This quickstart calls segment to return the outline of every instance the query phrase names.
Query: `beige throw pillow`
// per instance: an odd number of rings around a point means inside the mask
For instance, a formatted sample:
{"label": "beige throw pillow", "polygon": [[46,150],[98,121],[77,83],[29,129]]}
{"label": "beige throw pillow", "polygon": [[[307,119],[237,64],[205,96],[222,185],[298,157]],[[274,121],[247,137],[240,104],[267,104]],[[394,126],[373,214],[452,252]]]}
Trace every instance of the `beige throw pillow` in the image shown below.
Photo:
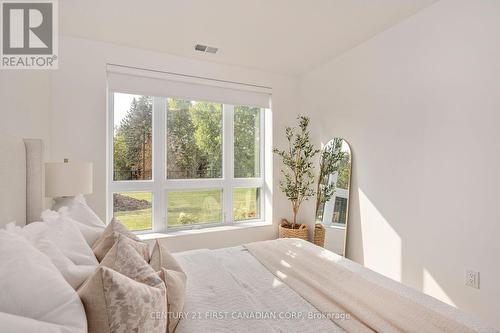
{"label": "beige throw pillow", "polygon": [[167,314],[169,314],[167,324],[168,324],[168,328],[167,332],[172,333],[174,332],[177,326],[180,319],[180,314],[183,310],[185,301],[186,287],[186,274],[183,272],[174,271],[162,268],[160,272],[160,278],[164,281],[167,291]]}
{"label": "beige throw pillow", "polygon": [[185,273],[175,259],[166,248],[156,241],[151,255],[150,264],[152,268],[160,273],[160,277],[165,283],[167,291],[167,313],[169,314],[168,319],[168,332],[174,332],[180,317],[179,315],[183,310],[185,300],[186,286],[186,282],[187,278]]}
{"label": "beige throw pillow", "polygon": [[79,289],[78,293],[84,305],[87,317],[89,333],[142,332],[165,333],[167,328],[167,319],[165,314],[167,310],[166,299],[166,288],[164,283],[158,275],[130,244],[131,240],[123,236],[119,236],[117,241],[109,251],[96,271]]}
{"label": "beige throw pillow", "polygon": [[107,253],[113,246],[121,235],[125,236],[135,242],[134,248],[143,256],[144,260],[149,261],[149,248],[147,244],[140,241],[138,237],[127,229],[128,228],[118,220],[113,218],[104,231],[99,239],[93,244],[92,250],[98,261],[101,262]]}
{"label": "beige throw pillow", "polygon": [[159,271],[163,268],[176,271],[183,272],[182,268],[180,266],[176,260],[167,249],[166,247],[161,244],[157,239],[156,241],[151,254],[149,262],[151,266],[155,271]]}

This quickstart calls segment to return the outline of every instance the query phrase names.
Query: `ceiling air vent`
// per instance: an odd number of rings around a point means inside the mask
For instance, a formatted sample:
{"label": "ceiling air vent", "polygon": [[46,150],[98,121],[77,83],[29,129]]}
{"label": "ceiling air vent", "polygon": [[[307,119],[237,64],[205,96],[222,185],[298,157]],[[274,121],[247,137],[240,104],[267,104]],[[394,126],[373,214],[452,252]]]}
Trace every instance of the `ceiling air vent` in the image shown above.
{"label": "ceiling air vent", "polygon": [[198,44],[196,44],[194,48],[196,51],[210,53],[215,54],[218,50],[218,48],[204,45]]}
{"label": "ceiling air vent", "polygon": [[207,53],[210,53],[215,54],[218,50],[218,48],[212,47],[207,47],[206,50]]}

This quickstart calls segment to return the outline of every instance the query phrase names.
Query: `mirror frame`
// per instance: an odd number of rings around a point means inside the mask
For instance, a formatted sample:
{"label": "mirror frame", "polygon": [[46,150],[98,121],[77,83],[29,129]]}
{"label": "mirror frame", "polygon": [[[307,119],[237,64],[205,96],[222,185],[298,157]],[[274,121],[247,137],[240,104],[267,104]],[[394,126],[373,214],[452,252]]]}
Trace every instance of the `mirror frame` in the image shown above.
{"label": "mirror frame", "polygon": [[320,220],[317,219],[317,216],[315,216],[315,223],[321,223],[327,229],[333,228],[338,229],[344,228],[344,232],[342,252],[341,256],[346,257],[347,242],[348,232],[349,218],[350,214],[349,214],[351,195],[352,184],[353,154],[350,143],[346,139],[339,137],[334,137],[327,142],[321,150],[324,151],[325,147],[331,142],[335,139],[341,139],[347,146],[349,154],[349,177],[348,184],[347,203],[346,210],[345,225],[344,227],[336,225],[325,225],[322,219]]}

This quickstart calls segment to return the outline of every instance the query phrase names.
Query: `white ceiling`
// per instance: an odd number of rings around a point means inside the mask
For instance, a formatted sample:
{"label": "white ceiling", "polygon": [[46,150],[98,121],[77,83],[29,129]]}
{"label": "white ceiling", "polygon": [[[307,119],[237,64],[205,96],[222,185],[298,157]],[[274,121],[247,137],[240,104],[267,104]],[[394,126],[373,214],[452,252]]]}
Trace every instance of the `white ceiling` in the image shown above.
{"label": "white ceiling", "polygon": [[[332,58],[381,32],[437,0],[247,0],[88,0],[70,1],[60,1],[62,34],[108,42],[195,58],[292,75],[299,75]],[[195,52],[193,48],[196,43],[219,47],[219,51],[216,55]]]}

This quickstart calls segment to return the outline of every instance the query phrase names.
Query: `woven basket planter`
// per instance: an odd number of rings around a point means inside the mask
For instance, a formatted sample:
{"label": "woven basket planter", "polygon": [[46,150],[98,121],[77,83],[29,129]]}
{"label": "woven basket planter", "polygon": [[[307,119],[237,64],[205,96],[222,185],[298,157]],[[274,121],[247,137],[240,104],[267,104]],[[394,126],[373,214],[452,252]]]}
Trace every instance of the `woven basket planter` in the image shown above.
{"label": "woven basket planter", "polygon": [[285,225],[290,225],[286,219],[282,219],[281,223],[279,227],[279,237],[282,238],[299,238],[307,241],[308,239],[308,228],[306,224],[302,224],[296,229],[289,228],[285,227],[282,226]]}
{"label": "woven basket planter", "polygon": [[318,223],[316,225],[315,223],[314,234],[314,238],[313,243],[318,246],[323,247],[324,247],[325,235],[325,229],[323,225]]}

